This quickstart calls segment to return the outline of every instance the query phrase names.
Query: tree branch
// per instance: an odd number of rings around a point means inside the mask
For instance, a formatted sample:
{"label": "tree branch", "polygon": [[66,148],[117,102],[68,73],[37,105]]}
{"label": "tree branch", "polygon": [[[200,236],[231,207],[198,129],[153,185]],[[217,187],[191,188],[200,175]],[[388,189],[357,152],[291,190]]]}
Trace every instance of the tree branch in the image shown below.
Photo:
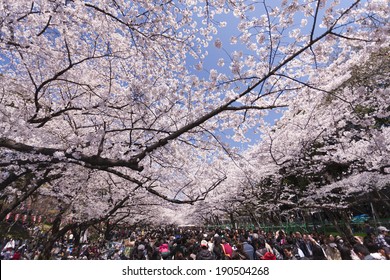
{"label": "tree branch", "polygon": [[128,160],[124,160],[104,158],[99,156],[89,156],[75,151],[67,152],[66,150],[50,148],[32,146],[17,142],[10,139],[4,138],[0,138],[0,147],[2,147],[17,151],[24,153],[39,153],[48,156],[53,157],[57,153],[63,153],[64,158],[57,157],[60,162],[62,161],[66,163],[69,158],[76,161],[88,163],[92,166],[101,167],[113,167],[117,166],[126,167],[136,171],[142,171],[144,167],[139,166],[138,162],[134,159]]}

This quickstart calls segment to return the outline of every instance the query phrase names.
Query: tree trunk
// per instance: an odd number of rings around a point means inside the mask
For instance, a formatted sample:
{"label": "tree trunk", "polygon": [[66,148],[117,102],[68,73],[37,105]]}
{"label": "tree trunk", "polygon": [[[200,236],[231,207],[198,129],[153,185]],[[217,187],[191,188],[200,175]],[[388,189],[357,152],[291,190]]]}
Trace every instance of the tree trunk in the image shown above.
{"label": "tree trunk", "polygon": [[235,221],[233,212],[230,212],[229,215],[230,220],[231,228],[235,228]]}
{"label": "tree trunk", "polygon": [[104,232],[104,239],[106,240],[110,240],[111,238],[111,232],[112,228],[108,220],[107,220],[105,224],[106,228]]}
{"label": "tree trunk", "polygon": [[353,232],[351,227],[350,220],[346,212],[342,210],[341,217],[342,215],[344,234],[347,240],[349,240],[353,238]]}
{"label": "tree trunk", "polygon": [[80,244],[81,233],[81,229],[79,228],[74,228],[76,229],[72,229],[71,231],[74,237],[73,239],[73,243],[74,247],[79,246]]}
{"label": "tree trunk", "polygon": [[340,224],[336,216],[336,214],[337,214],[341,213],[338,211],[334,212],[333,210],[324,210],[325,213],[335,227],[337,231],[340,235],[346,237],[348,241],[353,235],[352,229],[350,225],[349,220],[345,212],[341,211],[342,224]]}

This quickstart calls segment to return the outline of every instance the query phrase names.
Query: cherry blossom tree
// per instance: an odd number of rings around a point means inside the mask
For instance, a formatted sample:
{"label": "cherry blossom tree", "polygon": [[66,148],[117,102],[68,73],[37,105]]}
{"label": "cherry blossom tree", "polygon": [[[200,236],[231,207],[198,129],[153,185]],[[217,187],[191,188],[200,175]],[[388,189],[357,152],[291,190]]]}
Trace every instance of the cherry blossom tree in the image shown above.
{"label": "cherry blossom tree", "polygon": [[[308,79],[304,89],[297,91],[296,99],[276,125],[264,130],[263,139],[259,144],[248,149],[246,159],[254,158],[247,166],[251,166],[252,170],[244,174],[251,174],[241,191],[241,195],[245,197],[246,203],[240,207],[265,218],[264,213],[303,210],[323,210],[341,232],[352,234],[351,228],[343,229],[338,223],[338,218],[343,218],[346,226],[350,222],[344,210],[372,202],[376,202],[388,209],[389,173],[390,169],[389,160],[390,151],[389,132],[389,56],[389,46],[373,51],[359,50],[345,61],[332,63],[324,72],[320,71]],[[253,189],[253,181],[257,183]]]}
{"label": "cherry blossom tree", "polygon": [[[292,111],[300,102],[306,105],[313,90],[341,102],[344,92],[332,92],[337,84],[335,73],[344,73],[348,67],[345,61],[364,58],[364,53],[374,54],[388,46],[388,6],[385,1],[281,1],[278,6],[273,1],[183,1],[110,1],[1,1],[0,37],[1,63],[0,119],[1,187],[10,194],[17,188],[18,179],[30,173],[37,178],[23,191],[26,196],[43,179],[61,189],[59,193],[67,193],[74,189],[69,182],[80,179],[80,192],[84,192],[73,205],[80,216],[84,215],[85,205],[97,202],[95,191],[112,187],[112,200],[100,202],[97,212],[78,219],[85,222],[111,215],[128,202],[134,193],[177,204],[192,204],[206,199],[211,192],[221,188],[228,181],[226,166],[237,157],[238,149],[228,145],[224,138],[243,143],[250,141],[248,134],[265,133],[265,115],[271,110],[292,106]],[[275,143],[270,143],[270,150],[277,166],[288,159],[275,154]],[[317,108],[311,114],[319,117],[322,111]],[[229,38],[223,37],[224,32],[230,32]],[[93,177],[85,181],[86,173]],[[110,177],[115,183],[106,183]]]}

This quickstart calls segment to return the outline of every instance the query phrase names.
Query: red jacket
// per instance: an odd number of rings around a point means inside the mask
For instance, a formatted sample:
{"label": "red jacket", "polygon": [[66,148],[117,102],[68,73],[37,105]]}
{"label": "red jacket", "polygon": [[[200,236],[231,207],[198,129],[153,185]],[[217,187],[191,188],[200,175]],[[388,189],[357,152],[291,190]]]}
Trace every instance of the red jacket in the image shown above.
{"label": "red jacket", "polygon": [[232,257],[233,250],[230,244],[228,243],[224,243],[220,245],[224,246],[223,247],[223,250],[225,254],[226,255],[228,255],[231,259]]}
{"label": "red jacket", "polygon": [[15,252],[12,258],[10,259],[15,260],[20,260],[21,259],[21,255],[20,252]]}

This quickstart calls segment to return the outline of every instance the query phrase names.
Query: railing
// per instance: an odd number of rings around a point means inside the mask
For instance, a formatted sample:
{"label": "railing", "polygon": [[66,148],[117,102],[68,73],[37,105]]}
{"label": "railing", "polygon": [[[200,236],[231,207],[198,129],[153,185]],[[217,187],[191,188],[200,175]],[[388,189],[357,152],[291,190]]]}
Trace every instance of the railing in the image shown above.
{"label": "railing", "polygon": [[[279,225],[267,225],[263,224],[257,225],[250,223],[237,223],[237,227],[249,230],[261,229],[267,232],[274,232],[278,230],[283,230],[287,233],[299,231],[299,232],[306,233],[318,232],[321,233],[337,233],[337,228],[331,223],[326,221],[322,221],[324,222],[314,224],[312,223],[297,223],[291,222],[287,223],[283,223]],[[350,222],[353,233],[358,235],[365,234],[364,226],[364,222]],[[376,223],[370,222],[371,227],[376,228],[381,225],[390,228],[390,218],[376,219]],[[219,225],[207,225],[208,228],[231,228],[231,224],[221,224]],[[340,221],[340,226],[345,222]]]}

